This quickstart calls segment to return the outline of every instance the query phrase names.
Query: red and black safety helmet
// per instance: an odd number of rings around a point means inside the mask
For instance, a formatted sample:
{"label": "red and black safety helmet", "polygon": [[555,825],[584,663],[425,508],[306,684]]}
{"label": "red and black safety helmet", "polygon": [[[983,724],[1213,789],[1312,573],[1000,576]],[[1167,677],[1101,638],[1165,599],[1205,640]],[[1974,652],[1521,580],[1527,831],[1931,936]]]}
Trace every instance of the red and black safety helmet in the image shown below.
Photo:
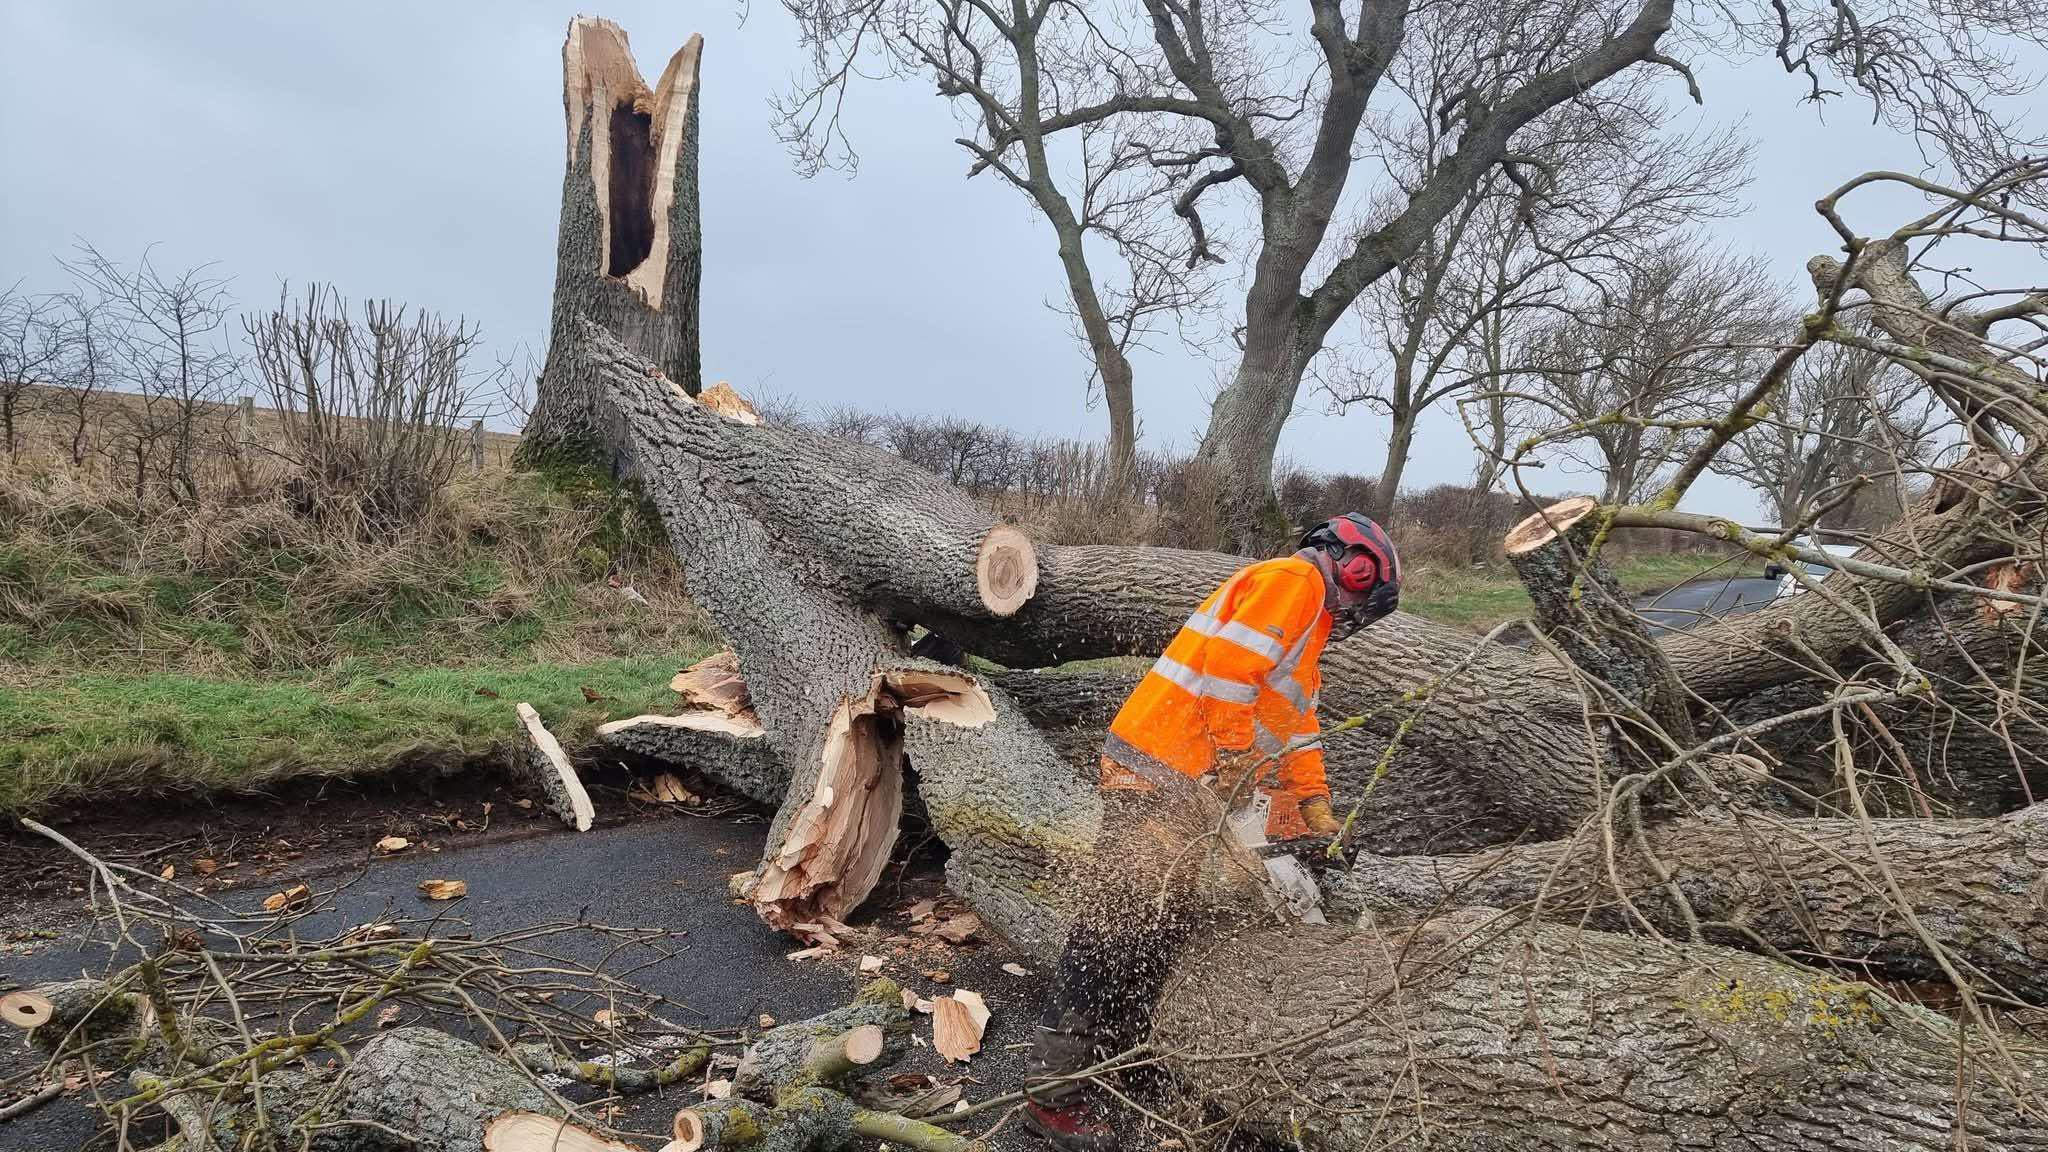
{"label": "red and black safety helmet", "polygon": [[1298,546],[1302,549],[1318,548],[1330,556],[1332,569],[1341,589],[1354,595],[1365,596],[1386,585],[1398,590],[1400,581],[1399,562],[1394,546],[1387,534],[1374,520],[1357,513],[1346,513],[1315,526],[1305,534]]}

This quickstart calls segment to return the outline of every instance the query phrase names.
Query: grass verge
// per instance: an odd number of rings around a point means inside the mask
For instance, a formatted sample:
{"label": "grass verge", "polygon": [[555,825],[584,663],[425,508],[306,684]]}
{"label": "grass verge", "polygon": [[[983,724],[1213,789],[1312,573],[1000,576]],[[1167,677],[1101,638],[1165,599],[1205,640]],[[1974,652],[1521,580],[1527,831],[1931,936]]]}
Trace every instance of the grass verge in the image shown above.
{"label": "grass verge", "polygon": [[519,736],[514,703],[531,702],[556,734],[572,746],[605,719],[664,709],[674,700],[666,685],[679,662],[706,654],[682,652],[655,657],[623,658],[570,665],[542,663],[378,671],[364,667],[332,674],[256,679],[212,679],[168,672],[131,675],[84,672],[19,687],[0,687],[0,809],[31,812],[67,800],[110,794],[255,790],[284,778],[359,775],[391,769],[433,771],[494,755]]}

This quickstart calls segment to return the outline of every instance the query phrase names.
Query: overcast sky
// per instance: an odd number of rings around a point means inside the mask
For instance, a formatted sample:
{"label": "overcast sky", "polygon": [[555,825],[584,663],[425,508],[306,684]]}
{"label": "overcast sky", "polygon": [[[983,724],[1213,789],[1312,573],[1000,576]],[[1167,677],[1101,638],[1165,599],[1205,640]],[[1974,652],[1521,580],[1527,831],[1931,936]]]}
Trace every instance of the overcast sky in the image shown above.
{"label": "overcast sky", "polygon": [[[476,319],[495,348],[545,342],[563,156],[559,49],[574,4],[540,2],[347,3],[0,0],[0,157],[0,282],[55,287],[54,257],[80,238],[126,260],[153,244],[161,268],[215,261],[246,305],[273,298],[281,281],[331,280],[350,296],[385,296]],[[857,88],[848,118],[864,160],[857,177],[798,178],[772,131],[768,102],[802,66],[791,23],[775,0],[756,0],[743,24],[735,3],[609,0],[602,13],[624,26],[650,81],[691,32],[702,32],[703,361],[706,379],[803,401],[955,415],[1056,435],[1099,436],[1105,416],[1082,407],[1086,364],[1049,302],[1064,292],[1051,237],[1015,194],[985,178],[969,182],[948,108],[923,85],[880,83]],[[1811,202],[1844,178],[1875,167],[1919,168],[1912,143],[1870,125],[1861,106],[1798,107],[1799,85],[1768,62],[1735,67],[1702,64],[1706,123],[1744,121],[1759,143],[1749,213],[1723,227],[1731,239],[1767,253],[1790,281],[1810,255],[1835,248]],[[1199,436],[1218,366],[1176,349],[1137,360],[1137,400],[1149,444],[1188,448]],[[1384,450],[1381,421],[1363,410],[1334,418],[1306,395],[1281,451],[1314,468],[1376,473]],[[1408,483],[1464,480],[1471,456],[1454,418],[1441,415],[1422,431]],[[1694,503],[1707,509],[1749,514],[1755,501],[1733,482],[1714,480]],[[1875,231],[1898,218],[1874,212],[1863,223]]]}

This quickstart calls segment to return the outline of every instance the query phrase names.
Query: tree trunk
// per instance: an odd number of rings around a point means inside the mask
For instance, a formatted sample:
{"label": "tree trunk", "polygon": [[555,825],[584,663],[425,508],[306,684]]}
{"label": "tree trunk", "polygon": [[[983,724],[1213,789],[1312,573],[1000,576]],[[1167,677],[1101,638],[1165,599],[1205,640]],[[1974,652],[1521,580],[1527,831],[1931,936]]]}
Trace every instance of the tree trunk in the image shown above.
{"label": "tree trunk", "polygon": [[1864,826],[1852,820],[1795,820],[1758,812],[1712,815],[1651,827],[1641,843],[1621,833],[1611,847],[1595,828],[1570,839],[1506,847],[1462,857],[1363,857],[1355,869],[1325,882],[1333,908],[1348,913],[1425,915],[1450,906],[1471,905],[1532,912],[1552,921],[1625,933],[1646,924],[1677,940],[1688,937],[1690,915],[1712,942],[1742,949],[1761,944],[1786,954],[1894,979],[1941,982],[1948,977],[1882,879],[1888,868],[1909,908],[1961,972],[2004,994],[2037,1002],[2048,997],[2048,922],[2038,904],[2048,893],[2048,805],[1989,820],[1883,820]]}
{"label": "tree trunk", "polygon": [[701,231],[698,191],[698,77],[703,38],[694,35],[670,60],[655,89],[649,90],[637,69],[624,31],[608,20],[581,16],[571,22],[563,52],[568,161],[563,186],[549,352],[520,451],[526,463],[557,453],[583,459],[603,444],[584,423],[592,409],[591,398],[579,391],[577,367],[563,359],[581,322],[594,322],[691,396],[701,389],[698,334]]}
{"label": "tree trunk", "polygon": [[[1269,318],[1268,323],[1252,325],[1234,378],[1212,402],[1209,424],[1193,461],[1222,516],[1223,538],[1216,544],[1247,557],[1265,554],[1289,534],[1272,489],[1272,471],[1278,439],[1290,412],[1306,365],[1294,356],[1296,334],[1293,322]],[[1255,285],[1252,295],[1255,316],[1261,295],[1268,294]]]}
{"label": "tree trunk", "polygon": [[1154,1027],[1154,1044],[1209,1116],[1231,1117],[1288,1146],[1350,1150],[1405,1145],[1451,1150],[1656,1148],[1838,1150],[1859,1147],[1924,1150],[2048,1148],[2031,1080],[2048,1075],[2048,1054],[2009,1040],[2016,1076],[1972,1037],[1973,1058],[1958,1062],[1959,1033],[1951,1021],[1860,984],[1709,945],[1683,948],[1639,938],[1561,927],[1523,927],[1495,912],[1471,908],[1409,930],[1375,932],[1303,927],[1223,938],[1183,962]]}
{"label": "tree trunk", "polygon": [[[1604,545],[1609,521],[1600,514],[1600,505],[1589,497],[1574,497],[1524,518],[1508,535],[1503,549],[1530,597],[1538,625],[1576,667],[1662,728],[1664,734],[1682,745],[1692,742],[1693,729],[1686,692],[1598,551]],[[1654,760],[1662,758],[1663,747],[1650,740]]]}
{"label": "tree trunk", "polygon": [[1412,446],[1414,432],[1419,413],[1405,404],[1397,403],[1391,412],[1385,463],[1373,493],[1371,506],[1363,511],[1381,524],[1389,523]]}

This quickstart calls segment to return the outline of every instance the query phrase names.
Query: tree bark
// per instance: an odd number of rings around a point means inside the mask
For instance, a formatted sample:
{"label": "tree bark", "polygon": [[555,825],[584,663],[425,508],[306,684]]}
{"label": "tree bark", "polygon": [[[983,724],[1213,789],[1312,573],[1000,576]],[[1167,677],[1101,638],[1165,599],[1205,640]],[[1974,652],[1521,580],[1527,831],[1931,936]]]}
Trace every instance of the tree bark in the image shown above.
{"label": "tree bark", "polygon": [[1391,521],[1394,505],[1411,451],[1416,421],[1419,414],[1408,406],[1396,402],[1390,414],[1386,459],[1373,492],[1371,505],[1363,511],[1374,520],[1383,524]]}
{"label": "tree bark", "polygon": [[1688,916],[1699,921],[1708,940],[1736,948],[1767,947],[1780,953],[1892,979],[1944,982],[1946,973],[1889,892],[1883,872],[1891,871],[1910,909],[1958,968],[1988,990],[2035,1001],[2048,997],[2048,919],[2039,911],[2048,894],[2048,806],[1989,820],[1881,820],[1866,826],[1850,820],[1791,820],[1771,813],[1741,812],[1682,820],[1649,828],[1642,843],[1619,831],[1611,848],[1597,828],[1565,840],[1506,847],[1466,856],[1362,858],[1354,869],[1324,882],[1333,909],[1348,914],[1430,914],[1447,907],[1472,905],[1539,913],[1545,919],[1623,933],[1647,925],[1676,940],[1688,938]]}
{"label": "tree bark", "polygon": [[[1692,743],[1693,727],[1684,685],[1680,682],[1600,554],[1608,521],[1600,515],[1600,504],[1588,497],[1576,497],[1545,508],[1523,520],[1507,536],[1503,549],[1531,600],[1537,625],[1577,668],[1661,727],[1664,734],[1682,746]],[[1651,739],[1652,760],[1661,759],[1663,747]]]}
{"label": "tree bark", "polygon": [[[1188,958],[1162,1004],[1152,1042],[1209,1115],[1235,1115],[1256,1133],[1311,1149],[1367,1149],[1403,1143],[1449,1150],[1662,1148],[1840,1150],[1858,1147],[2032,1149],[2048,1147],[2031,1093],[1976,1043],[1969,1060],[1958,1061],[1959,1033],[1951,1021],[1858,984],[1714,946],[1677,947],[1641,938],[1552,926],[1526,927],[1485,909],[1467,909],[1411,929],[1376,932],[1307,927],[1228,936]],[[2009,1042],[2019,1077],[2048,1075],[2048,1054]]]}

